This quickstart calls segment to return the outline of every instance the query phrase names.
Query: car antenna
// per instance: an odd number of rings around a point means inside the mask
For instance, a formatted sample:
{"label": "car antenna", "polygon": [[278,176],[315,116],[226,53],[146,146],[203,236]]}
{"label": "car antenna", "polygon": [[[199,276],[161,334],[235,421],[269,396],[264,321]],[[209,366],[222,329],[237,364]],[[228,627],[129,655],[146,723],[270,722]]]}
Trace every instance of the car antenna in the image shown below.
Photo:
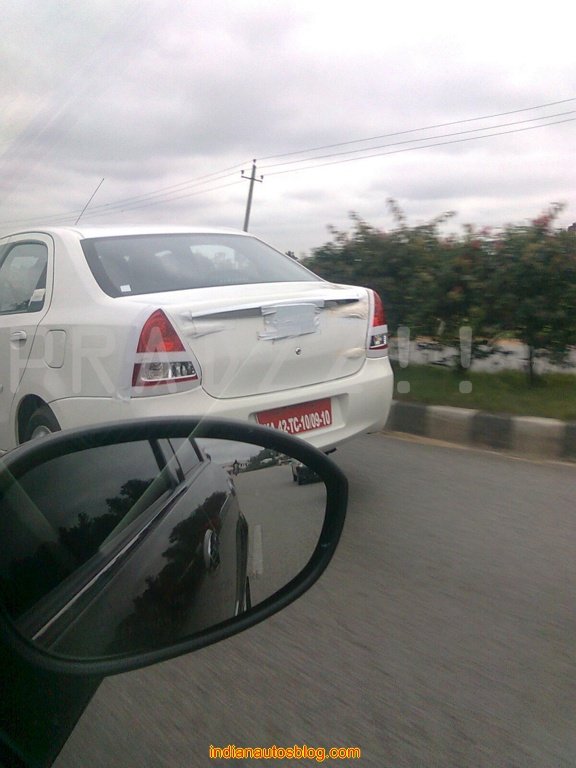
{"label": "car antenna", "polygon": [[98,191],[105,179],[103,177],[88,200],[75,222],[75,225],[77,225],[80,219],[86,210]]}

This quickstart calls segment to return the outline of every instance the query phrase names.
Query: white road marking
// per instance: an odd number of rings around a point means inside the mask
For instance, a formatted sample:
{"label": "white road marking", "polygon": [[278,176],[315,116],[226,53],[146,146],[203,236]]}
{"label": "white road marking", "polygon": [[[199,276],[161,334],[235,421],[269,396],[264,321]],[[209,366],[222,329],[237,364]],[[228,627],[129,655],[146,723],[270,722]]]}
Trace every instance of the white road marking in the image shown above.
{"label": "white road marking", "polygon": [[251,576],[262,576],[264,571],[263,558],[262,527],[261,525],[255,525],[252,530],[251,566],[250,573]]}

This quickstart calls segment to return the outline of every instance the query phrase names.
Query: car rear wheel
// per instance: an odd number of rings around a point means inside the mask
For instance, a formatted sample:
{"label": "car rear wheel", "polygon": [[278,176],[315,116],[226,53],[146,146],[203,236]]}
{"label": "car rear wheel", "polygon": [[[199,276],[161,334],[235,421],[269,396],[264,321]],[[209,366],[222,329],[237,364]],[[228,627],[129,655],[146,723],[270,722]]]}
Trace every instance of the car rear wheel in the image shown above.
{"label": "car rear wheel", "polygon": [[42,437],[61,430],[61,428],[55,416],[48,406],[41,406],[33,412],[23,431],[21,442],[26,442],[37,438]]}

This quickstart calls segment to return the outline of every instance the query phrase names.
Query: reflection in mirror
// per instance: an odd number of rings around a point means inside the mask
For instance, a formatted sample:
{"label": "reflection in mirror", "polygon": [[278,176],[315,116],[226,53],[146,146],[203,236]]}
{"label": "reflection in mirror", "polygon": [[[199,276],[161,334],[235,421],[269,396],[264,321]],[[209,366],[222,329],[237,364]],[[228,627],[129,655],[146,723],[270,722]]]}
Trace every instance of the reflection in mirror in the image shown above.
{"label": "reflection in mirror", "polygon": [[157,649],[218,625],[270,597],[297,576],[310,560],[321,534],[325,514],[326,488],[312,471],[283,454],[251,444],[211,439],[161,438],[98,446],[59,456],[29,470],[0,493],[0,595],[19,631],[38,645],[69,657],[93,658]]}

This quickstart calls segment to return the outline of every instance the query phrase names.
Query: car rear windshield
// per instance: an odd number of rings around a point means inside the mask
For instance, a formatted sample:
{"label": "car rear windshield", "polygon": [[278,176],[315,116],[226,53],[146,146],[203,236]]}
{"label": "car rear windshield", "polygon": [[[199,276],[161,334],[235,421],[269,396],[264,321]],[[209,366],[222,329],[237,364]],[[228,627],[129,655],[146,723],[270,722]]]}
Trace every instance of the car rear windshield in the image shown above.
{"label": "car rear windshield", "polygon": [[237,235],[197,234],[165,234],[91,238],[82,240],[82,247],[93,275],[104,292],[113,297],[200,288],[261,283],[319,281],[320,279],[302,266],[294,259],[275,250],[253,237]]}

